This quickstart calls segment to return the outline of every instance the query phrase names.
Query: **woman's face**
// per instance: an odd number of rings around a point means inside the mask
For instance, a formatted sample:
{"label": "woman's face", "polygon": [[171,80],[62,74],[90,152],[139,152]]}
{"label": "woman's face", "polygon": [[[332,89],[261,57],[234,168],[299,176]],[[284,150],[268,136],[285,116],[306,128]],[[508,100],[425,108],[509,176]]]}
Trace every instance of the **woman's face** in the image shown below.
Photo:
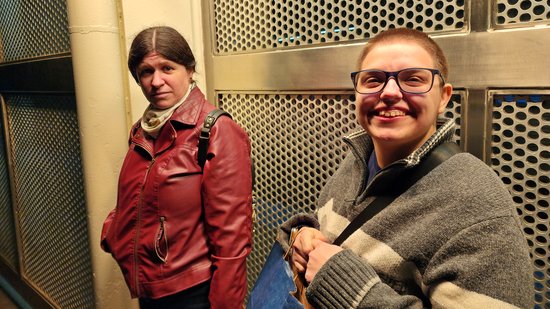
{"label": "woman's face", "polygon": [[[364,94],[356,93],[356,113],[359,122],[372,138],[376,147],[386,147],[386,149],[398,149],[405,154],[409,154],[422,145],[436,130],[436,121],[438,114],[443,112],[452,92],[452,86],[448,84],[441,88],[442,79],[436,74],[432,88],[428,93],[418,94],[403,93],[398,86],[394,78],[390,78],[381,92],[372,94]],[[375,69],[392,72],[408,68],[435,68],[434,59],[424,48],[413,42],[397,42],[381,43],[370,51],[362,62],[360,70]]]}
{"label": "woman's face", "polygon": [[187,92],[190,84],[193,72],[182,65],[167,59],[163,56],[155,52],[151,52],[145,56],[136,69],[139,83],[146,98],[155,108],[162,109],[166,109],[171,107],[177,103]]}

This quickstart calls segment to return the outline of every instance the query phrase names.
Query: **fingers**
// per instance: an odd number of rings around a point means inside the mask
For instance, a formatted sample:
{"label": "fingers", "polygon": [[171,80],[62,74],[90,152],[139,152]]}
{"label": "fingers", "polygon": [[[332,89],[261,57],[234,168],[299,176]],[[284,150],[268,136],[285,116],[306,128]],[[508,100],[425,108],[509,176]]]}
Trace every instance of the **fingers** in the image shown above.
{"label": "fingers", "polygon": [[293,248],[293,252],[291,260],[292,264],[295,266],[296,270],[303,273],[307,269],[308,257],[309,253],[314,249],[313,241],[327,240],[322,233],[316,229],[308,227],[304,227],[300,229],[300,230],[292,246]]}
{"label": "fingers", "polygon": [[333,256],[337,253],[343,250],[341,247],[327,243],[318,239],[312,239],[312,246],[315,248],[308,254],[308,260],[306,266],[305,278],[307,282],[311,282],[317,273],[326,262]]}
{"label": "fingers", "polygon": [[303,257],[295,252],[292,256],[291,261],[294,266],[298,272],[303,273],[306,269],[307,261],[308,260]]}

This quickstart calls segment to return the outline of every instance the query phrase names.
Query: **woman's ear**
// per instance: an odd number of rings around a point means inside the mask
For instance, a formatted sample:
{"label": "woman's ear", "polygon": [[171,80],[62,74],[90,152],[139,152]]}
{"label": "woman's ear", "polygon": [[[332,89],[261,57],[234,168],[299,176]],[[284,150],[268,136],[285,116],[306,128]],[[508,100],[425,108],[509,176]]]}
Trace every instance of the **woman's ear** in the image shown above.
{"label": "woman's ear", "polygon": [[447,83],[445,83],[441,90],[441,99],[439,104],[438,113],[440,114],[444,112],[449,101],[452,95],[453,88],[451,84]]}

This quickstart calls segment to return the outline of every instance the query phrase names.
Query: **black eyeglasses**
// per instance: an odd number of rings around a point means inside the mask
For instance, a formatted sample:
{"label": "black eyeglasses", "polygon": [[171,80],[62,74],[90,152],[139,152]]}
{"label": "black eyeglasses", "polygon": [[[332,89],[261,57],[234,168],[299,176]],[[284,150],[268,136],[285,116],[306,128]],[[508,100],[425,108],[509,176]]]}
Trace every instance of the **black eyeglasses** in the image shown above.
{"label": "black eyeglasses", "polygon": [[432,88],[435,75],[439,75],[444,85],[444,79],[440,71],[436,69],[422,68],[409,68],[393,72],[389,72],[381,70],[364,70],[351,73],[351,78],[355,89],[358,93],[365,94],[374,94],[382,91],[386,85],[389,78],[393,77],[401,91],[410,94],[421,94],[429,92]]}

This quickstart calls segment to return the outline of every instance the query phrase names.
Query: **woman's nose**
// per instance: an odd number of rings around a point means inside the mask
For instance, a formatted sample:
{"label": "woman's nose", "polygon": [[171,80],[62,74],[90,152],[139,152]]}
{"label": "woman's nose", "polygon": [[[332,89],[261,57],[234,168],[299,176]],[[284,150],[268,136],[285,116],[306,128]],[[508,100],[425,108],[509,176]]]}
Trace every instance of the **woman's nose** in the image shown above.
{"label": "woman's nose", "polygon": [[387,81],[385,86],[380,95],[381,100],[382,99],[401,99],[402,97],[402,93],[400,88],[399,87],[395,78],[389,78]]}
{"label": "woman's nose", "polygon": [[164,84],[164,80],[161,73],[157,71],[156,70],[153,74],[152,83],[153,86],[157,88],[163,85]]}

